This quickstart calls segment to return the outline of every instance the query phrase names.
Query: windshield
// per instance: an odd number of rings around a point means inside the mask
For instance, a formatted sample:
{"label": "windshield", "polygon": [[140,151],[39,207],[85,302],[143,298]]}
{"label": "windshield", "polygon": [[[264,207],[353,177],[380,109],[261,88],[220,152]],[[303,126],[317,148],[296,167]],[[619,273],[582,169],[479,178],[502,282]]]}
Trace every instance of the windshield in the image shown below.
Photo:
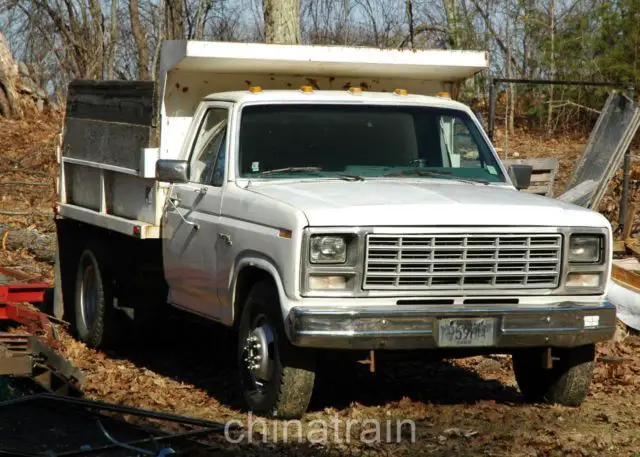
{"label": "windshield", "polygon": [[306,104],[292,105],[249,105],[242,110],[239,144],[239,177],[266,179],[336,177],[376,178],[389,177],[410,179],[414,178],[460,179],[489,182],[505,182],[497,162],[475,124],[465,112],[440,108],[403,106]]}

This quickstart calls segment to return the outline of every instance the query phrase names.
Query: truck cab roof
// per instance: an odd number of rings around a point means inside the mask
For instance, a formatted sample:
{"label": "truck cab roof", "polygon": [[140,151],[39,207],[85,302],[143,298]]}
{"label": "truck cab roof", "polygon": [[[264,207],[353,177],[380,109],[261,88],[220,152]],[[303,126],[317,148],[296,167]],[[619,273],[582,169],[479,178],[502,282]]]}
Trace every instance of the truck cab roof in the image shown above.
{"label": "truck cab roof", "polygon": [[311,90],[307,92],[298,89],[280,90],[268,90],[256,89],[256,93],[248,90],[240,91],[229,91],[209,94],[204,99],[210,101],[217,100],[242,104],[258,102],[259,103],[273,103],[288,102],[295,103],[304,102],[311,103],[315,102],[328,103],[340,103],[398,104],[415,105],[462,110],[466,112],[470,111],[466,105],[443,96],[432,96],[408,93],[404,95],[399,95],[395,93],[367,91],[363,90],[355,93],[348,90]]}

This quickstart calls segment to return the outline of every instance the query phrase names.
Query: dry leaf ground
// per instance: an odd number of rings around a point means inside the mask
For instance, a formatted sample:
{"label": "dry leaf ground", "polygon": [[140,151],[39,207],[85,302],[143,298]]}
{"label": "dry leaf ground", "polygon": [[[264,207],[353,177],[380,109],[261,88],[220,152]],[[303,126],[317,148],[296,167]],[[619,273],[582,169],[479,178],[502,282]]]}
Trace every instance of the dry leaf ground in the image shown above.
{"label": "dry leaf ground", "polygon": [[[612,346],[602,345],[599,354],[620,357],[623,362],[614,365],[599,361],[590,398],[579,408],[524,404],[516,387],[508,357],[479,357],[435,363],[412,359],[402,360],[379,356],[377,373],[371,374],[364,365],[347,364],[333,359],[326,361],[309,412],[302,424],[302,436],[323,442],[322,421],[328,426],[324,444],[298,444],[295,424],[269,422],[267,429],[255,425],[254,442],[235,445],[218,437],[225,450],[192,453],[188,455],[326,455],[535,456],[640,456],[640,336],[630,335]],[[177,319],[138,337],[127,347],[111,354],[92,350],[62,332],[63,353],[87,374],[86,394],[90,398],[227,422],[236,419],[247,427],[248,415],[241,411],[232,359],[228,356],[232,351],[215,327],[191,325]],[[55,147],[61,119],[36,118],[21,122],[0,121],[0,182],[15,182],[0,185],[0,223],[18,227],[34,226],[43,232],[53,231],[50,209],[55,198]],[[571,165],[583,150],[585,140],[545,140],[520,133],[510,139],[510,151],[517,151],[521,157],[557,156],[561,163],[556,185],[556,195],[561,192],[571,173]],[[0,264],[51,279],[52,265],[35,262],[28,253],[0,250]],[[613,183],[600,211],[615,221],[620,188],[619,177]],[[373,424],[365,420],[380,420],[382,442],[374,442]],[[640,167],[634,169],[632,180],[634,199],[640,176]],[[294,442],[282,442],[285,424]],[[44,421],[33,424],[34,430],[51,426]],[[411,421],[415,429],[405,423],[398,432],[397,421]]]}

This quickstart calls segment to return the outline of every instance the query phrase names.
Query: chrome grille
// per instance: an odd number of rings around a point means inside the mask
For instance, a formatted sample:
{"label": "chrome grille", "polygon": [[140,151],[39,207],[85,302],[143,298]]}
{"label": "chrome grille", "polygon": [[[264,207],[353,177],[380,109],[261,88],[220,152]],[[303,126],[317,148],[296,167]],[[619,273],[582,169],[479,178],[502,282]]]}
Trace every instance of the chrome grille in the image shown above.
{"label": "chrome grille", "polygon": [[432,235],[368,235],[363,289],[372,290],[392,290],[396,289],[413,290],[431,289],[444,290],[539,288],[544,289],[557,287],[560,275],[562,238],[560,234],[436,234]]}

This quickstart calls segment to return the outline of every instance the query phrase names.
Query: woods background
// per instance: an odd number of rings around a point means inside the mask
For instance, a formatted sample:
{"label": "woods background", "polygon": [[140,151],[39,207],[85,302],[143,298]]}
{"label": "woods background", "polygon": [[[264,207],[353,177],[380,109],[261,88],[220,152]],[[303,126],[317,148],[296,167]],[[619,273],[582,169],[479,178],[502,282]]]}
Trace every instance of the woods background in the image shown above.
{"label": "woods background", "polygon": [[[388,48],[436,48],[489,50],[492,75],[506,77],[601,81],[635,84],[640,73],[640,0],[263,0],[0,0],[0,28],[15,59],[23,63],[22,72],[51,100],[62,102],[66,84],[72,79],[156,79],[160,44],[163,39],[189,39],[364,46]],[[509,85],[500,93],[498,123],[510,131],[518,127],[547,134],[588,134],[609,88]],[[485,71],[466,85],[461,98],[481,112],[487,109],[487,75]]]}

